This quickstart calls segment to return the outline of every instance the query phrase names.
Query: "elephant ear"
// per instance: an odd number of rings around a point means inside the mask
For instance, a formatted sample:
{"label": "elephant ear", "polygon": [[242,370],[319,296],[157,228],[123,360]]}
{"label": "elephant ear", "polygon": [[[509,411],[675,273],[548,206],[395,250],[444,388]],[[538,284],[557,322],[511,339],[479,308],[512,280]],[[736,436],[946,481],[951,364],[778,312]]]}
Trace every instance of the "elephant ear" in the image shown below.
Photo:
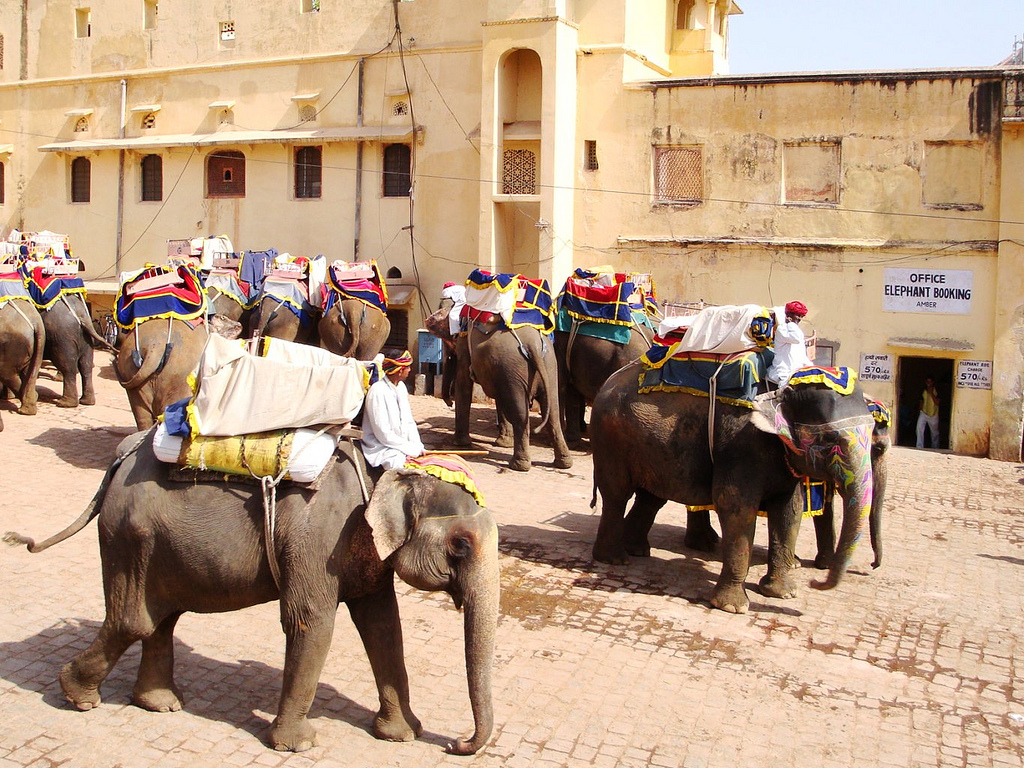
{"label": "elephant ear", "polygon": [[785,420],[781,412],[781,406],[780,389],[772,392],[762,394],[757,396],[754,401],[752,415],[752,422],[757,429],[770,434],[779,434],[779,423]]}
{"label": "elephant ear", "polygon": [[411,487],[407,479],[418,474],[415,470],[398,469],[386,471],[375,485],[365,512],[366,519],[371,528],[373,541],[380,559],[384,561],[408,540],[415,525],[415,505],[406,503]]}

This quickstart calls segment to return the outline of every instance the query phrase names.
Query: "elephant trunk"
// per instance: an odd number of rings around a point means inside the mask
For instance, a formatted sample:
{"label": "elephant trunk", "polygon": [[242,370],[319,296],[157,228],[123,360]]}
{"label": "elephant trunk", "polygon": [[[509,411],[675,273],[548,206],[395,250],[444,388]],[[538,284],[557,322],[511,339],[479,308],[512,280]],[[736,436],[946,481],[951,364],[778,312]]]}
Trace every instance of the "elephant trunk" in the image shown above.
{"label": "elephant trunk", "polygon": [[848,429],[835,446],[829,460],[829,473],[844,501],[843,523],[835,553],[826,580],[822,582],[812,582],[811,586],[818,589],[831,589],[838,585],[849,566],[852,556],[861,536],[865,519],[872,509],[874,485],[871,463],[871,428],[869,424]]}
{"label": "elephant trunk", "polygon": [[879,568],[882,562],[883,546],[881,531],[883,506],[887,483],[887,452],[890,445],[889,437],[880,440],[876,439],[872,449],[872,462],[873,492],[869,522],[870,536],[874,557],[872,568]]}
{"label": "elephant trunk", "polygon": [[499,583],[496,528],[490,541],[479,553],[481,560],[472,584],[468,585],[464,593],[464,623],[467,678],[470,701],[474,719],[474,733],[470,737],[457,739],[455,743],[448,745],[447,751],[452,754],[465,755],[473,754],[483,747],[491,737],[494,721],[492,695],[492,672],[495,643],[495,633],[499,607]]}

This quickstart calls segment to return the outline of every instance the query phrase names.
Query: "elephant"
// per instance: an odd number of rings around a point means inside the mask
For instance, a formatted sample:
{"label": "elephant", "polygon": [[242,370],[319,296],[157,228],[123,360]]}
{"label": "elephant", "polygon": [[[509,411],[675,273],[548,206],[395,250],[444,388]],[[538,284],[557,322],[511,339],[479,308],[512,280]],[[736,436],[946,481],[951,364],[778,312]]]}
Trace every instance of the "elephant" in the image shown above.
{"label": "elephant", "polygon": [[[94,405],[96,400],[93,382],[94,348],[116,354],[117,350],[95,331],[87,304],[81,294],[65,294],[48,308],[40,311],[44,323],[46,341],[44,357],[52,362],[61,375],[63,383],[63,394],[56,402],[56,406],[71,408],[80,405]],[[80,397],[77,382],[80,375],[82,384]]]}
{"label": "elephant", "polygon": [[100,705],[100,686],[127,647],[141,640],[142,656],[133,693],[134,704],[152,711],[180,710],[183,698],[173,679],[173,631],[178,618],[187,611],[210,613],[232,611],[278,599],[286,650],[279,708],[267,741],[276,750],[304,751],[316,743],[315,731],[306,719],[332,639],[337,606],[344,601],[363,642],[378,689],[380,708],[372,723],[375,737],[406,742],[423,733],[420,721],[411,711],[394,574],[417,589],[447,592],[464,615],[467,679],[475,730],[471,736],[458,739],[447,748],[457,754],[473,754],[488,742],[493,728],[491,678],[500,590],[496,523],[465,489],[417,470],[399,469],[384,472],[373,485],[360,450],[346,440],[318,482],[318,490],[287,483],[277,489],[275,522],[268,526],[260,486],[236,476],[211,482],[174,482],[153,453],[153,430],[126,438],[89,506],[75,522],[42,543],[12,532],[3,537],[11,545],[26,544],[31,552],[39,552],[77,533],[97,516],[107,616],[93,643],[62,668],[59,681],[68,700],[82,711]]}
{"label": "elephant", "polygon": [[570,331],[555,331],[554,339],[558,369],[559,402],[566,441],[570,445],[575,445],[581,440],[586,404],[592,403],[601,386],[611,374],[639,357],[650,349],[653,331],[634,324],[630,329],[630,337],[626,344]]}
{"label": "elephant", "polygon": [[[819,383],[787,388],[755,400],[752,408],[715,401],[712,432],[709,437],[709,398],[685,392],[637,392],[642,363],[635,361],[613,374],[598,393],[592,409],[591,428],[596,499],[599,490],[603,508],[593,551],[594,560],[622,564],[630,550],[643,550],[652,521],[666,500],[716,508],[722,530],[722,571],[710,600],[712,606],[733,613],[747,612],[749,602],[744,588],[758,509],[767,512],[769,531],[769,570],[758,586],[765,596],[788,598],[797,594],[791,572],[800,520],[798,475],[833,481],[844,499],[843,526],[826,581],[811,586],[830,590],[837,585],[847,569],[860,534],[861,522],[872,506],[874,483],[871,458],[873,421],[858,383],[847,396]],[[625,504],[636,495],[628,517]]]}
{"label": "elephant", "polygon": [[238,323],[242,329],[248,329],[250,324],[251,309],[245,308],[234,299],[220,291],[216,286],[208,287],[207,294],[211,317],[220,317]]}
{"label": "elephant", "polygon": [[149,429],[166,406],[192,394],[187,377],[196,368],[210,333],[208,324],[203,321],[187,321],[175,318],[152,318],[136,324],[123,338],[114,365],[116,376],[126,391],[131,409],[139,430]]}
{"label": "elephant", "polygon": [[249,336],[269,336],[275,338],[318,346],[319,342],[318,331],[318,316],[310,317],[305,323],[301,322],[298,315],[272,294],[264,293],[253,307],[249,320]]}
{"label": "elephant", "polygon": [[531,406],[535,399],[540,403],[541,422],[534,431],[538,432],[546,426],[549,430],[554,449],[554,467],[570,468],[573,461],[562,432],[557,397],[557,365],[551,337],[530,326],[509,330],[497,321],[470,320],[468,331],[456,339],[455,392],[456,426],[455,441],[457,445],[470,445],[469,422],[474,381],[480,384],[485,394],[494,399],[499,429],[497,446],[513,445],[513,454],[508,466],[515,471],[528,471],[531,467],[529,444]]}
{"label": "elephant", "polygon": [[[45,343],[45,333],[43,321],[38,311],[30,301],[10,299],[0,304],[0,395],[4,394],[5,389],[15,393],[21,402],[18,412],[23,415],[34,415],[37,411],[38,394],[36,384],[43,358]],[[0,432],[4,428],[0,419]]]}
{"label": "elephant", "polygon": [[320,346],[335,354],[345,357],[353,357],[360,360],[371,360],[383,347],[391,331],[391,324],[386,314],[377,308],[355,299],[340,299],[324,314],[318,323],[318,331]]}

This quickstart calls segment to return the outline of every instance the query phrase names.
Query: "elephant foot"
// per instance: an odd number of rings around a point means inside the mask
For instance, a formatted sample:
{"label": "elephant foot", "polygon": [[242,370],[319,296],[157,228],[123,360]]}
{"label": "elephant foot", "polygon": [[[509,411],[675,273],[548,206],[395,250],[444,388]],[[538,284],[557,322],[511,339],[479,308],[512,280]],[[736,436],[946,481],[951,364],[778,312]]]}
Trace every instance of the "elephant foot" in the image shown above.
{"label": "elephant foot", "polygon": [[506,435],[499,434],[495,440],[494,444],[495,446],[504,448],[513,447],[514,443],[514,436],[510,434]]}
{"label": "elephant foot", "polygon": [[180,691],[173,684],[169,687],[144,690],[137,685],[133,692],[133,703],[141,708],[154,712],[166,712],[181,711],[183,703]]}
{"label": "elephant foot", "polygon": [[304,752],[317,745],[316,731],[305,718],[299,721],[285,725],[279,723],[278,719],[274,720],[269,733],[269,742],[271,747],[277,751]]}
{"label": "elephant foot", "polygon": [[96,398],[94,394],[87,394],[89,395],[84,395],[80,398],[79,403],[80,405],[87,406],[96,405]]}
{"label": "elephant foot", "polygon": [[742,585],[732,587],[716,588],[710,600],[712,606],[726,612],[738,614],[744,614],[748,612],[749,601]]}
{"label": "elephant foot", "polygon": [[791,599],[796,597],[798,593],[795,582],[789,578],[779,578],[770,574],[766,574],[759,582],[759,590],[765,597],[784,599]]}
{"label": "elephant foot", "polygon": [[566,454],[562,456],[556,456],[553,464],[555,468],[563,469],[567,469],[573,466],[574,461],[571,455]]}
{"label": "elephant foot", "polygon": [[79,403],[79,399],[70,397],[61,397],[55,401],[55,406],[63,408],[76,408]]}
{"label": "elephant foot", "polygon": [[688,525],[684,538],[684,545],[688,548],[697,551],[710,553],[715,551],[720,540],[718,533],[709,524],[705,525],[701,524],[695,525]]}
{"label": "elephant foot", "polygon": [[423,733],[422,723],[410,711],[407,718],[399,712],[388,716],[381,712],[374,717],[373,732],[376,738],[387,741],[400,742],[412,741]]}
{"label": "elephant foot", "polygon": [[471,447],[473,444],[471,439],[469,435],[456,434],[453,439],[455,446],[460,447]]}
{"label": "elephant foot", "polygon": [[29,405],[22,404],[22,406],[16,412],[21,415],[32,416],[37,414],[37,407],[35,404]]}
{"label": "elephant foot", "polygon": [[78,709],[82,711],[88,711],[100,705],[101,699],[98,686],[84,686],[77,680],[73,661],[66,664],[62,669],[59,675],[59,682],[67,700]]}
{"label": "elephant foot", "polygon": [[637,542],[633,543],[627,543],[625,549],[626,553],[630,556],[637,557],[650,557],[651,553],[651,548],[648,542]]}
{"label": "elephant foot", "polygon": [[832,554],[819,554],[814,558],[814,567],[819,570],[828,570],[830,564],[832,559]]}
{"label": "elephant foot", "polygon": [[628,563],[628,558],[625,548],[621,546],[610,546],[602,544],[599,542],[594,545],[592,552],[593,559],[597,561],[614,565],[624,565]]}
{"label": "elephant foot", "polygon": [[514,471],[523,472],[528,472],[531,468],[532,465],[530,459],[525,459],[513,457],[509,462],[509,468]]}

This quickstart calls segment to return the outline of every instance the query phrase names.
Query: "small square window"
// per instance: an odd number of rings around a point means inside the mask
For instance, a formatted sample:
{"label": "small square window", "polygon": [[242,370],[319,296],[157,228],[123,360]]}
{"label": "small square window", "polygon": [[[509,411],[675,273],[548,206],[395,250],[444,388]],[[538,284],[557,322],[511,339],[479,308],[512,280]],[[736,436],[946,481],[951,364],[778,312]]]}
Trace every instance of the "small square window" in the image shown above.
{"label": "small square window", "polygon": [[77,38],[87,38],[91,36],[91,12],[90,8],[79,8],[75,10],[75,26]]}
{"label": "small square window", "polygon": [[701,147],[655,147],[655,165],[654,174],[656,203],[680,203],[695,204],[703,199],[703,164]]}
{"label": "small square window", "polygon": [[232,21],[222,21],[219,26],[220,34],[220,41],[233,41],[235,38],[235,23]]}
{"label": "small square window", "polygon": [[585,140],[585,169],[589,171],[598,170],[597,143],[595,140]]}
{"label": "small square window", "polygon": [[158,10],[158,4],[157,0],[144,0],[143,5],[143,29],[150,30],[157,28]]}

